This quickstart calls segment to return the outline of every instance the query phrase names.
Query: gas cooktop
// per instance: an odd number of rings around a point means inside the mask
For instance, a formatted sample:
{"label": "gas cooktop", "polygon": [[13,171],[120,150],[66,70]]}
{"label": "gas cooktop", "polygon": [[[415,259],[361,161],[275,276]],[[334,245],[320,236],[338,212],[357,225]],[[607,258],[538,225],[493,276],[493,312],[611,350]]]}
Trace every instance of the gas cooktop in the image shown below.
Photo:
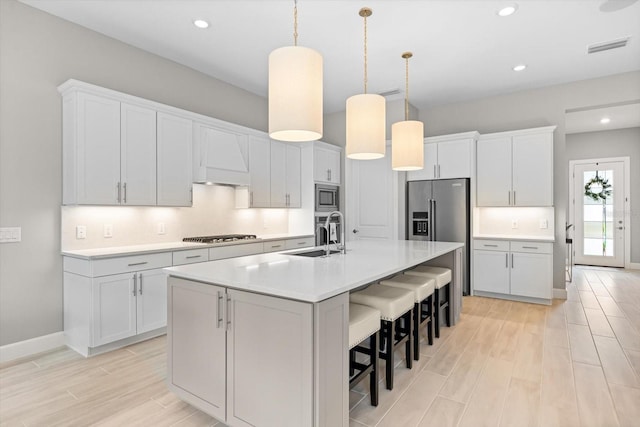
{"label": "gas cooktop", "polygon": [[221,235],[205,236],[189,237],[183,238],[183,242],[209,243],[218,243],[235,241],[242,240],[248,240],[257,239],[256,235],[242,234],[231,234],[227,235]]}

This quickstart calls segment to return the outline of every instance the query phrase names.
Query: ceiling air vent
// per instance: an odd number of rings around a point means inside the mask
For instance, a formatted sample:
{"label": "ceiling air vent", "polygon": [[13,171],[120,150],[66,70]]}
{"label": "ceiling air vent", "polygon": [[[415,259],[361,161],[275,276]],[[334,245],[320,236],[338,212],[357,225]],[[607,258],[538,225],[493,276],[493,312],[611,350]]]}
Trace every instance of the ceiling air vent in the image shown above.
{"label": "ceiling air vent", "polygon": [[384,97],[387,97],[399,94],[402,92],[400,90],[396,88],[396,89],[385,91],[378,94],[382,96]]}
{"label": "ceiling air vent", "polygon": [[613,49],[625,47],[628,44],[630,37],[626,37],[626,38],[605,42],[595,44],[588,46],[588,54],[600,52]]}

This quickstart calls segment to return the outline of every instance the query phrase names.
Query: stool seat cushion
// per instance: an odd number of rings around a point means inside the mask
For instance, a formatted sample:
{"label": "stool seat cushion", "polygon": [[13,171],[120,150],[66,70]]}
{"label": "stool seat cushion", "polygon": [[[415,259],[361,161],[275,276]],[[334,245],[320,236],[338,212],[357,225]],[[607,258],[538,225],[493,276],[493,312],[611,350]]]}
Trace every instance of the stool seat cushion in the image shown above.
{"label": "stool seat cushion", "polygon": [[349,349],[350,349],[359,344],[380,329],[380,311],[374,308],[358,304],[349,303]]}
{"label": "stool seat cushion", "polygon": [[435,279],[423,276],[409,275],[405,275],[401,274],[393,277],[393,278],[384,280],[379,283],[382,285],[405,289],[414,292],[414,302],[419,303],[434,293],[435,285]]}
{"label": "stool seat cushion", "polygon": [[369,306],[378,309],[381,314],[380,318],[389,321],[394,321],[402,315],[413,308],[414,300],[414,293],[410,291],[398,288],[375,284],[361,290],[350,294],[350,302]]}
{"label": "stool seat cushion", "polygon": [[450,269],[441,267],[437,267],[422,265],[420,265],[412,269],[405,271],[405,274],[410,275],[421,276],[436,279],[435,287],[438,289],[450,283],[452,278],[452,274]]}

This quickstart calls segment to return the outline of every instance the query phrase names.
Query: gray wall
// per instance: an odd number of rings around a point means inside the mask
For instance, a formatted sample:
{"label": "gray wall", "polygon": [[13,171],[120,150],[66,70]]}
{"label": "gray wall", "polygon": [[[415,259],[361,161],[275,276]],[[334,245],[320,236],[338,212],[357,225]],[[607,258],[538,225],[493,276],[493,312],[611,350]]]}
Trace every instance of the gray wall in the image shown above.
{"label": "gray wall", "polygon": [[12,0],[0,0],[0,226],[22,226],[22,243],[0,244],[0,346],[62,330],[62,262],[60,254],[61,158],[61,99],[56,87],[68,79],[73,78],[260,130],[267,129],[267,103],[265,99],[185,67],[45,13]]}
{"label": "gray wall", "polygon": [[630,157],[631,204],[630,208],[631,230],[631,252],[630,256],[631,262],[640,263],[640,127],[615,130],[572,134],[566,135],[566,161],[612,157]]}
{"label": "gray wall", "polygon": [[[556,241],[554,253],[554,288],[564,289],[565,241],[564,225],[567,220],[568,172],[565,143],[565,111],[576,108],[595,106],[640,99],[640,72],[631,72],[623,74],[518,92],[506,95],[420,110],[419,119],[423,121],[425,126],[425,136],[435,136],[470,131],[488,133],[552,125],[557,126],[554,136],[554,197],[556,229],[555,233]],[[325,116],[325,140],[344,146],[345,119],[344,112]]]}

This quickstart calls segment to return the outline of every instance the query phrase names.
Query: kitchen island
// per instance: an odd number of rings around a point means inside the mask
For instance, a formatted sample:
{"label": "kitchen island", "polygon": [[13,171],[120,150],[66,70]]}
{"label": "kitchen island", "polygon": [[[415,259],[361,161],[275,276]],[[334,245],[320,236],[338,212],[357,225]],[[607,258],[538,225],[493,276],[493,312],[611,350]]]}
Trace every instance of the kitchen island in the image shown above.
{"label": "kitchen island", "polygon": [[168,354],[167,377],[168,387],[182,399],[231,426],[348,426],[348,317],[349,292],[423,263],[451,268],[453,273],[451,323],[455,324],[461,308],[461,243],[409,241],[357,241],[348,243],[347,255],[337,253],[327,257],[304,257],[290,252],[265,254],[168,268]]}

